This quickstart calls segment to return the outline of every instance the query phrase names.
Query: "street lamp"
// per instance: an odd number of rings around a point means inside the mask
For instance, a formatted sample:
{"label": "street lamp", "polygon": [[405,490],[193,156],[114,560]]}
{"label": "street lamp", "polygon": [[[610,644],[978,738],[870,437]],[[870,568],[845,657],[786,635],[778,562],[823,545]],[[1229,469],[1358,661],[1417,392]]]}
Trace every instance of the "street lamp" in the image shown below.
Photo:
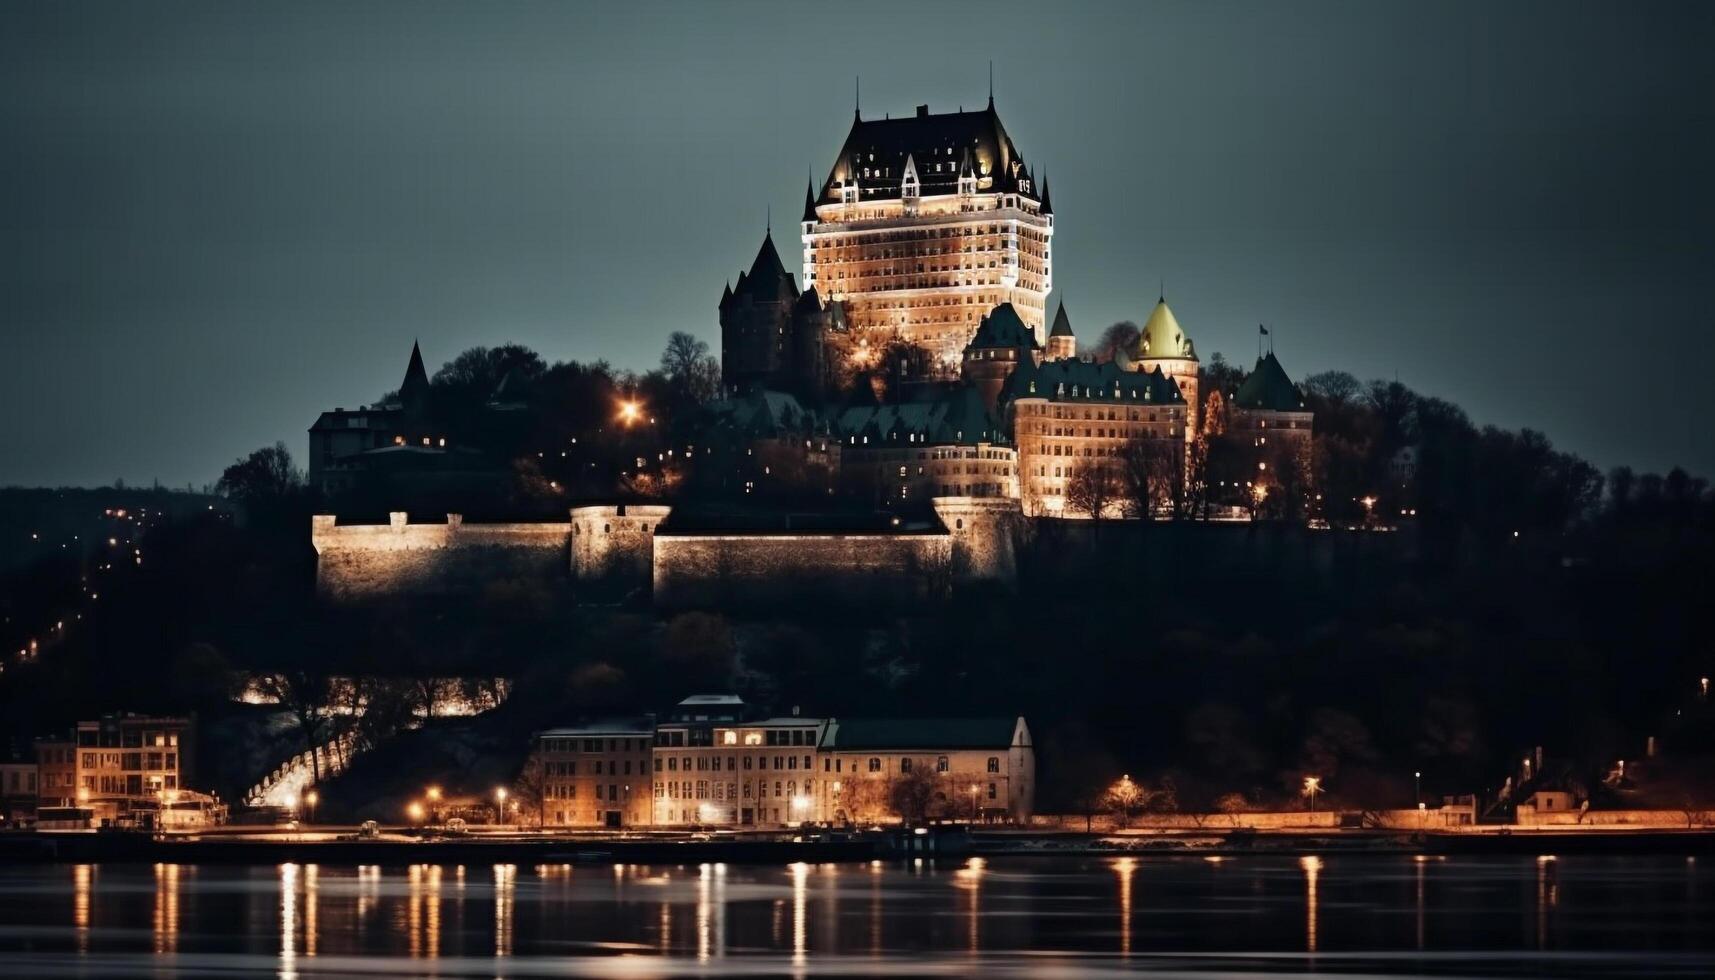
{"label": "street lamp", "polygon": [[1414,771],[1414,801],[1420,809],[1422,807],[1421,792],[1421,771]]}
{"label": "street lamp", "polygon": [[305,801],[309,817],[309,822],[313,825],[315,817],[315,809],[319,801],[319,792],[313,789],[305,793]]}
{"label": "street lamp", "polygon": [[428,810],[430,823],[438,822],[438,803],[441,798],[441,791],[438,786],[432,785],[426,788],[425,795],[430,804]]}
{"label": "street lamp", "polygon": [[621,423],[628,427],[639,419],[641,415],[641,405],[635,400],[628,399],[621,401],[619,408],[619,419]]}
{"label": "street lamp", "polygon": [[970,788],[970,793],[972,801],[971,815],[973,823],[977,820],[977,815],[978,799],[980,790],[979,786],[973,784]]}
{"label": "street lamp", "polygon": [[407,815],[409,820],[413,825],[420,824],[423,819],[425,812],[423,805],[413,800],[407,807]]}
{"label": "street lamp", "polygon": [[497,803],[497,816],[498,820],[501,824],[505,824],[505,805],[507,797],[507,790],[503,787],[497,787],[495,791],[495,795]]}

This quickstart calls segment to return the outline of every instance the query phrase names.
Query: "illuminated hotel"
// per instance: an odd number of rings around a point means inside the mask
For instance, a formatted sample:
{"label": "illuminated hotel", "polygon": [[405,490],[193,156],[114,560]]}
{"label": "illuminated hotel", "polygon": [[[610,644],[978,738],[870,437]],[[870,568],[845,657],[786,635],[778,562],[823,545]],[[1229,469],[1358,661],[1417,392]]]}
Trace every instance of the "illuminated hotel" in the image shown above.
{"label": "illuminated hotel", "polygon": [[984,109],[932,115],[924,104],[910,117],[866,121],[858,113],[835,163],[819,190],[808,188],[801,223],[805,288],[845,304],[847,321],[864,338],[896,335],[931,350],[940,374],[956,374],[962,351],[987,311],[1009,302],[1042,342],[1046,299],[1052,287],[1050,244],[1055,225],[1045,177],[1039,184],[999,120],[991,97]]}

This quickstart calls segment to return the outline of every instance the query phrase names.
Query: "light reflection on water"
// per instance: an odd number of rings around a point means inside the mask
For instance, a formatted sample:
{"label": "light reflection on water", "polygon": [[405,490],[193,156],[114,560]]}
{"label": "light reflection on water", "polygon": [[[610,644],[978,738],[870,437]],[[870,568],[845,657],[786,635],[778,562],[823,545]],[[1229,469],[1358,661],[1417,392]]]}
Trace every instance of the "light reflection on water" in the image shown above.
{"label": "light reflection on water", "polygon": [[1715,975],[1715,916],[1705,870],[1686,858],[1591,857],[1455,858],[1335,855],[1295,858],[1023,858],[840,865],[489,865],[332,866],[28,865],[0,868],[0,972],[10,976],[122,976],[202,972],[271,975],[291,980],[338,975],[537,976],[717,976],[1117,974],[1138,967],[1171,974],[1303,972],[1594,976]]}

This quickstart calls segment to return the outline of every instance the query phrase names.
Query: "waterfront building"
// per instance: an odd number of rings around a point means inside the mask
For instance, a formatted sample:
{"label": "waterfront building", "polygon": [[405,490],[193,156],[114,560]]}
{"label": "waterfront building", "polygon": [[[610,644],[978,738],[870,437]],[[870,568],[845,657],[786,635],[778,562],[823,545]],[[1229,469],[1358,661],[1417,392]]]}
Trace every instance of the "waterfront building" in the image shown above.
{"label": "waterfront building", "polygon": [[824,779],[831,779],[828,819],[839,824],[850,821],[868,822],[888,809],[889,786],[928,769],[934,774],[930,814],[951,820],[1027,822],[1033,810],[1035,783],[1033,742],[1024,718],[972,719],[848,719],[830,722],[821,752]]}
{"label": "waterfront building", "polygon": [[530,779],[538,784],[528,788],[540,798],[535,802],[542,825],[573,828],[615,828],[650,825],[652,821],[650,798],[650,767],[655,729],[651,718],[610,720],[583,726],[544,730],[535,736]]}
{"label": "waterfront building", "polygon": [[1011,302],[1041,343],[1047,293],[1052,289],[1051,241],[1055,224],[1045,177],[1039,184],[998,117],[992,97],[984,109],[934,114],[923,104],[910,117],[865,120],[859,112],[825,180],[808,188],[801,223],[804,285],[845,304],[847,322],[859,335],[894,336],[929,349],[939,375],[955,375],[960,355],[987,309]]}
{"label": "waterfront building", "polygon": [[[892,820],[890,795],[898,777],[911,774],[914,768],[933,796],[928,815],[938,818],[1022,822],[1028,820],[1034,802],[1034,748],[1024,719],[838,720],[804,716],[795,708],[786,714],[759,717],[736,695],[688,696],[657,722],[640,721],[548,730],[535,736],[535,757],[553,790],[545,795],[546,824],[553,826],[771,827]],[[589,782],[613,782],[614,766],[638,762],[637,742],[649,747],[648,781],[619,779],[623,814],[595,813],[583,804]],[[606,777],[590,769],[598,760],[608,766]]]}
{"label": "waterfront building", "polygon": [[822,820],[814,762],[825,721],[796,715],[745,720],[745,704],[734,696],[702,695],[685,699],[656,730],[654,770],[655,814],[657,825],[789,825]]}

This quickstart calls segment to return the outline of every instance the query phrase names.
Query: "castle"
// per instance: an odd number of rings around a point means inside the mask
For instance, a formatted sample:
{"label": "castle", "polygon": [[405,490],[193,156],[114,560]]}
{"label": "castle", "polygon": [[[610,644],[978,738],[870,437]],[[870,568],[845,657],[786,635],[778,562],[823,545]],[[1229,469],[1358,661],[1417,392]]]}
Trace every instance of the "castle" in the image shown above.
{"label": "castle", "polygon": [[[1011,534],[1019,518],[1137,518],[1180,513],[1191,488],[1218,486],[1224,511],[1242,514],[1307,466],[1312,413],[1271,350],[1231,391],[1208,384],[1192,338],[1161,295],[1134,338],[1099,359],[1079,352],[1076,331],[1063,303],[1047,318],[1054,213],[1045,178],[1039,183],[1001,123],[992,99],[982,110],[866,120],[859,113],[824,182],[808,187],[800,227],[804,289],[786,267],[769,226],[753,260],[718,300],[722,394],[696,421],[697,466],[715,487],[743,496],[790,478],[808,492],[867,503],[867,516],[781,514],[740,524],[707,523],[665,503],[575,507],[564,519],[523,525],[465,525],[456,513],[435,524],[340,525],[332,516],[317,517],[314,532],[323,590],[346,598],[397,588],[433,591],[496,567],[561,568],[577,581],[623,581],[666,606],[722,604],[817,590],[890,602],[923,601],[970,582],[1012,586],[1016,570]],[[416,348],[396,401],[354,412],[325,412],[311,431],[310,478],[327,489],[353,472],[414,464],[429,477],[481,471],[424,411],[428,381]],[[503,414],[517,395],[497,389],[487,410]],[[1214,441],[1229,449],[1218,470],[1207,459]]]}

